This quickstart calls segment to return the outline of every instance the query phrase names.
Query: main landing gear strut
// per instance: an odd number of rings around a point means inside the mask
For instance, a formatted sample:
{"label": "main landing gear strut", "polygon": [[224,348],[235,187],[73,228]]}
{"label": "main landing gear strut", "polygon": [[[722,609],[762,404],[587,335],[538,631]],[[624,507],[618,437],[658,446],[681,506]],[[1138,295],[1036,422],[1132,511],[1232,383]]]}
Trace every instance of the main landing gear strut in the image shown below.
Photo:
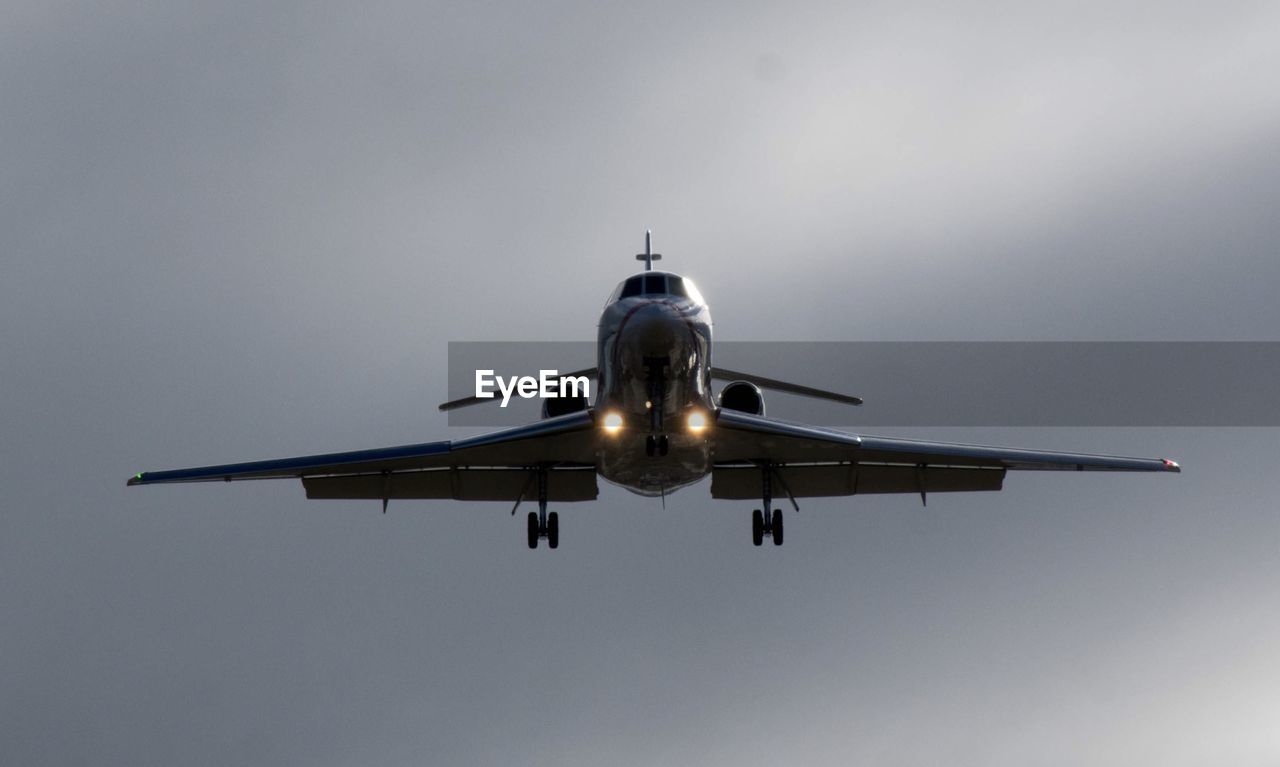
{"label": "main landing gear strut", "polygon": [[[761,467],[762,473],[762,503],[763,509],[754,509],[752,515],[752,541],[755,546],[762,546],[764,537],[769,536],[775,546],[781,546],[784,541],[784,528],[783,515],[780,509],[772,508],[772,492],[773,468],[767,463],[762,463]],[[786,487],[784,482],[783,488],[790,498],[790,491]],[[793,496],[791,497],[792,504],[798,508]]]}
{"label": "main landing gear strut", "polygon": [[538,502],[539,508],[537,512],[530,511],[527,517],[527,540],[529,549],[536,549],[539,539],[546,538],[549,548],[554,549],[558,548],[558,513],[554,511],[547,513],[547,469],[543,467],[536,470],[538,487]]}

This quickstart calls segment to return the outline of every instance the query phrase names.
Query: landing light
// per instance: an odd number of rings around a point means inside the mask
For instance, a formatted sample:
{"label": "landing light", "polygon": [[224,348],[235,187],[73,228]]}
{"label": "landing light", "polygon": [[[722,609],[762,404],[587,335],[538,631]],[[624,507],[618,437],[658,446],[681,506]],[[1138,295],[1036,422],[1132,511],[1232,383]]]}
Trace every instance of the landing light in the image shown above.
{"label": "landing light", "polygon": [[690,431],[696,433],[700,432],[707,427],[706,415],[701,411],[695,411],[690,413],[687,419],[687,426]]}
{"label": "landing light", "polygon": [[623,424],[623,420],[621,415],[615,412],[611,412],[606,414],[603,420],[603,424],[606,431],[610,433],[615,433],[620,430]]}

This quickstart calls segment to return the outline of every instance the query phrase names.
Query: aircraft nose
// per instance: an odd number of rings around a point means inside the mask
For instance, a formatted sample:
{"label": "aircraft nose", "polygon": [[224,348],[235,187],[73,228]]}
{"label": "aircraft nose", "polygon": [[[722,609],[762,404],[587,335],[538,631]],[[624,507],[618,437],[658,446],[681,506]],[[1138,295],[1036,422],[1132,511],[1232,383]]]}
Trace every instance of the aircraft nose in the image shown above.
{"label": "aircraft nose", "polygon": [[631,317],[627,323],[626,331],[646,356],[668,356],[688,332],[686,324],[674,307],[659,303],[651,303],[637,310]]}

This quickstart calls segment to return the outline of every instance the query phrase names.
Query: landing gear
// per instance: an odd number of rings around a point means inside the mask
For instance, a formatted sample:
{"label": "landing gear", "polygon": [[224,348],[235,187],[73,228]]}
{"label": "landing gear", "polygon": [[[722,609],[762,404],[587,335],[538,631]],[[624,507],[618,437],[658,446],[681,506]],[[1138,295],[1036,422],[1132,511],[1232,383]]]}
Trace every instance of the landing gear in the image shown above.
{"label": "landing gear", "polygon": [[755,546],[761,546],[765,536],[770,536],[775,546],[782,546],[784,539],[784,530],[783,515],[781,509],[770,509],[772,501],[772,468],[767,464],[762,464],[762,497],[764,509],[754,509],[752,516],[752,541]]}
{"label": "landing gear", "polygon": [[536,549],[540,538],[546,538],[549,548],[554,549],[558,548],[559,528],[557,511],[547,512],[547,468],[539,468],[538,473],[538,498],[539,510],[536,512],[530,511],[527,517],[527,541],[529,549]]}
{"label": "landing gear", "polygon": [[646,438],[646,456],[667,456],[669,448],[668,438],[664,432],[663,417],[666,389],[666,370],[671,363],[667,357],[645,357],[647,407],[649,411],[649,427],[650,433]]}
{"label": "landing gear", "polygon": [[771,537],[775,546],[781,546],[783,542],[783,517],[780,509],[774,509],[771,515],[763,513],[760,509],[755,509],[752,515],[752,541],[755,546],[762,546],[765,535]]}
{"label": "landing gear", "polygon": [[666,434],[650,435],[646,436],[646,455],[650,457],[659,456],[667,456],[669,449],[669,440]]}

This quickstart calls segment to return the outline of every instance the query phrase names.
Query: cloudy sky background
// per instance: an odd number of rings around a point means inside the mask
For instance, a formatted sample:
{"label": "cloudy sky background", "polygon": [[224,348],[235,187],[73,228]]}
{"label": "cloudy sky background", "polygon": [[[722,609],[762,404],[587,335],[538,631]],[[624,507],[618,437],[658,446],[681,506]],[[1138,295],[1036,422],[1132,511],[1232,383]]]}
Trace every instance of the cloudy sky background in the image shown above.
{"label": "cloudy sky background", "polygon": [[393,503],[306,503],[296,482],[124,489],[133,471],[459,437],[434,407],[446,394],[446,343],[463,340],[590,340],[602,299],[629,270],[648,226],[668,267],[695,277],[714,309],[718,338],[743,340],[1276,340],[1280,321],[1280,9],[1273,4],[991,4],[569,3],[18,2],[0,10],[0,509],[0,757],[8,764],[778,764],[1274,764],[1280,760],[1279,435],[1274,429],[902,429],[901,434],[1181,459],[1183,476],[1013,475],[1000,495],[812,501],[790,520],[785,548],[751,548],[747,504],[712,503],[698,487],[658,504],[606,486],[598,502],[564,507],[561,550],[529,552],[505,504]]}

